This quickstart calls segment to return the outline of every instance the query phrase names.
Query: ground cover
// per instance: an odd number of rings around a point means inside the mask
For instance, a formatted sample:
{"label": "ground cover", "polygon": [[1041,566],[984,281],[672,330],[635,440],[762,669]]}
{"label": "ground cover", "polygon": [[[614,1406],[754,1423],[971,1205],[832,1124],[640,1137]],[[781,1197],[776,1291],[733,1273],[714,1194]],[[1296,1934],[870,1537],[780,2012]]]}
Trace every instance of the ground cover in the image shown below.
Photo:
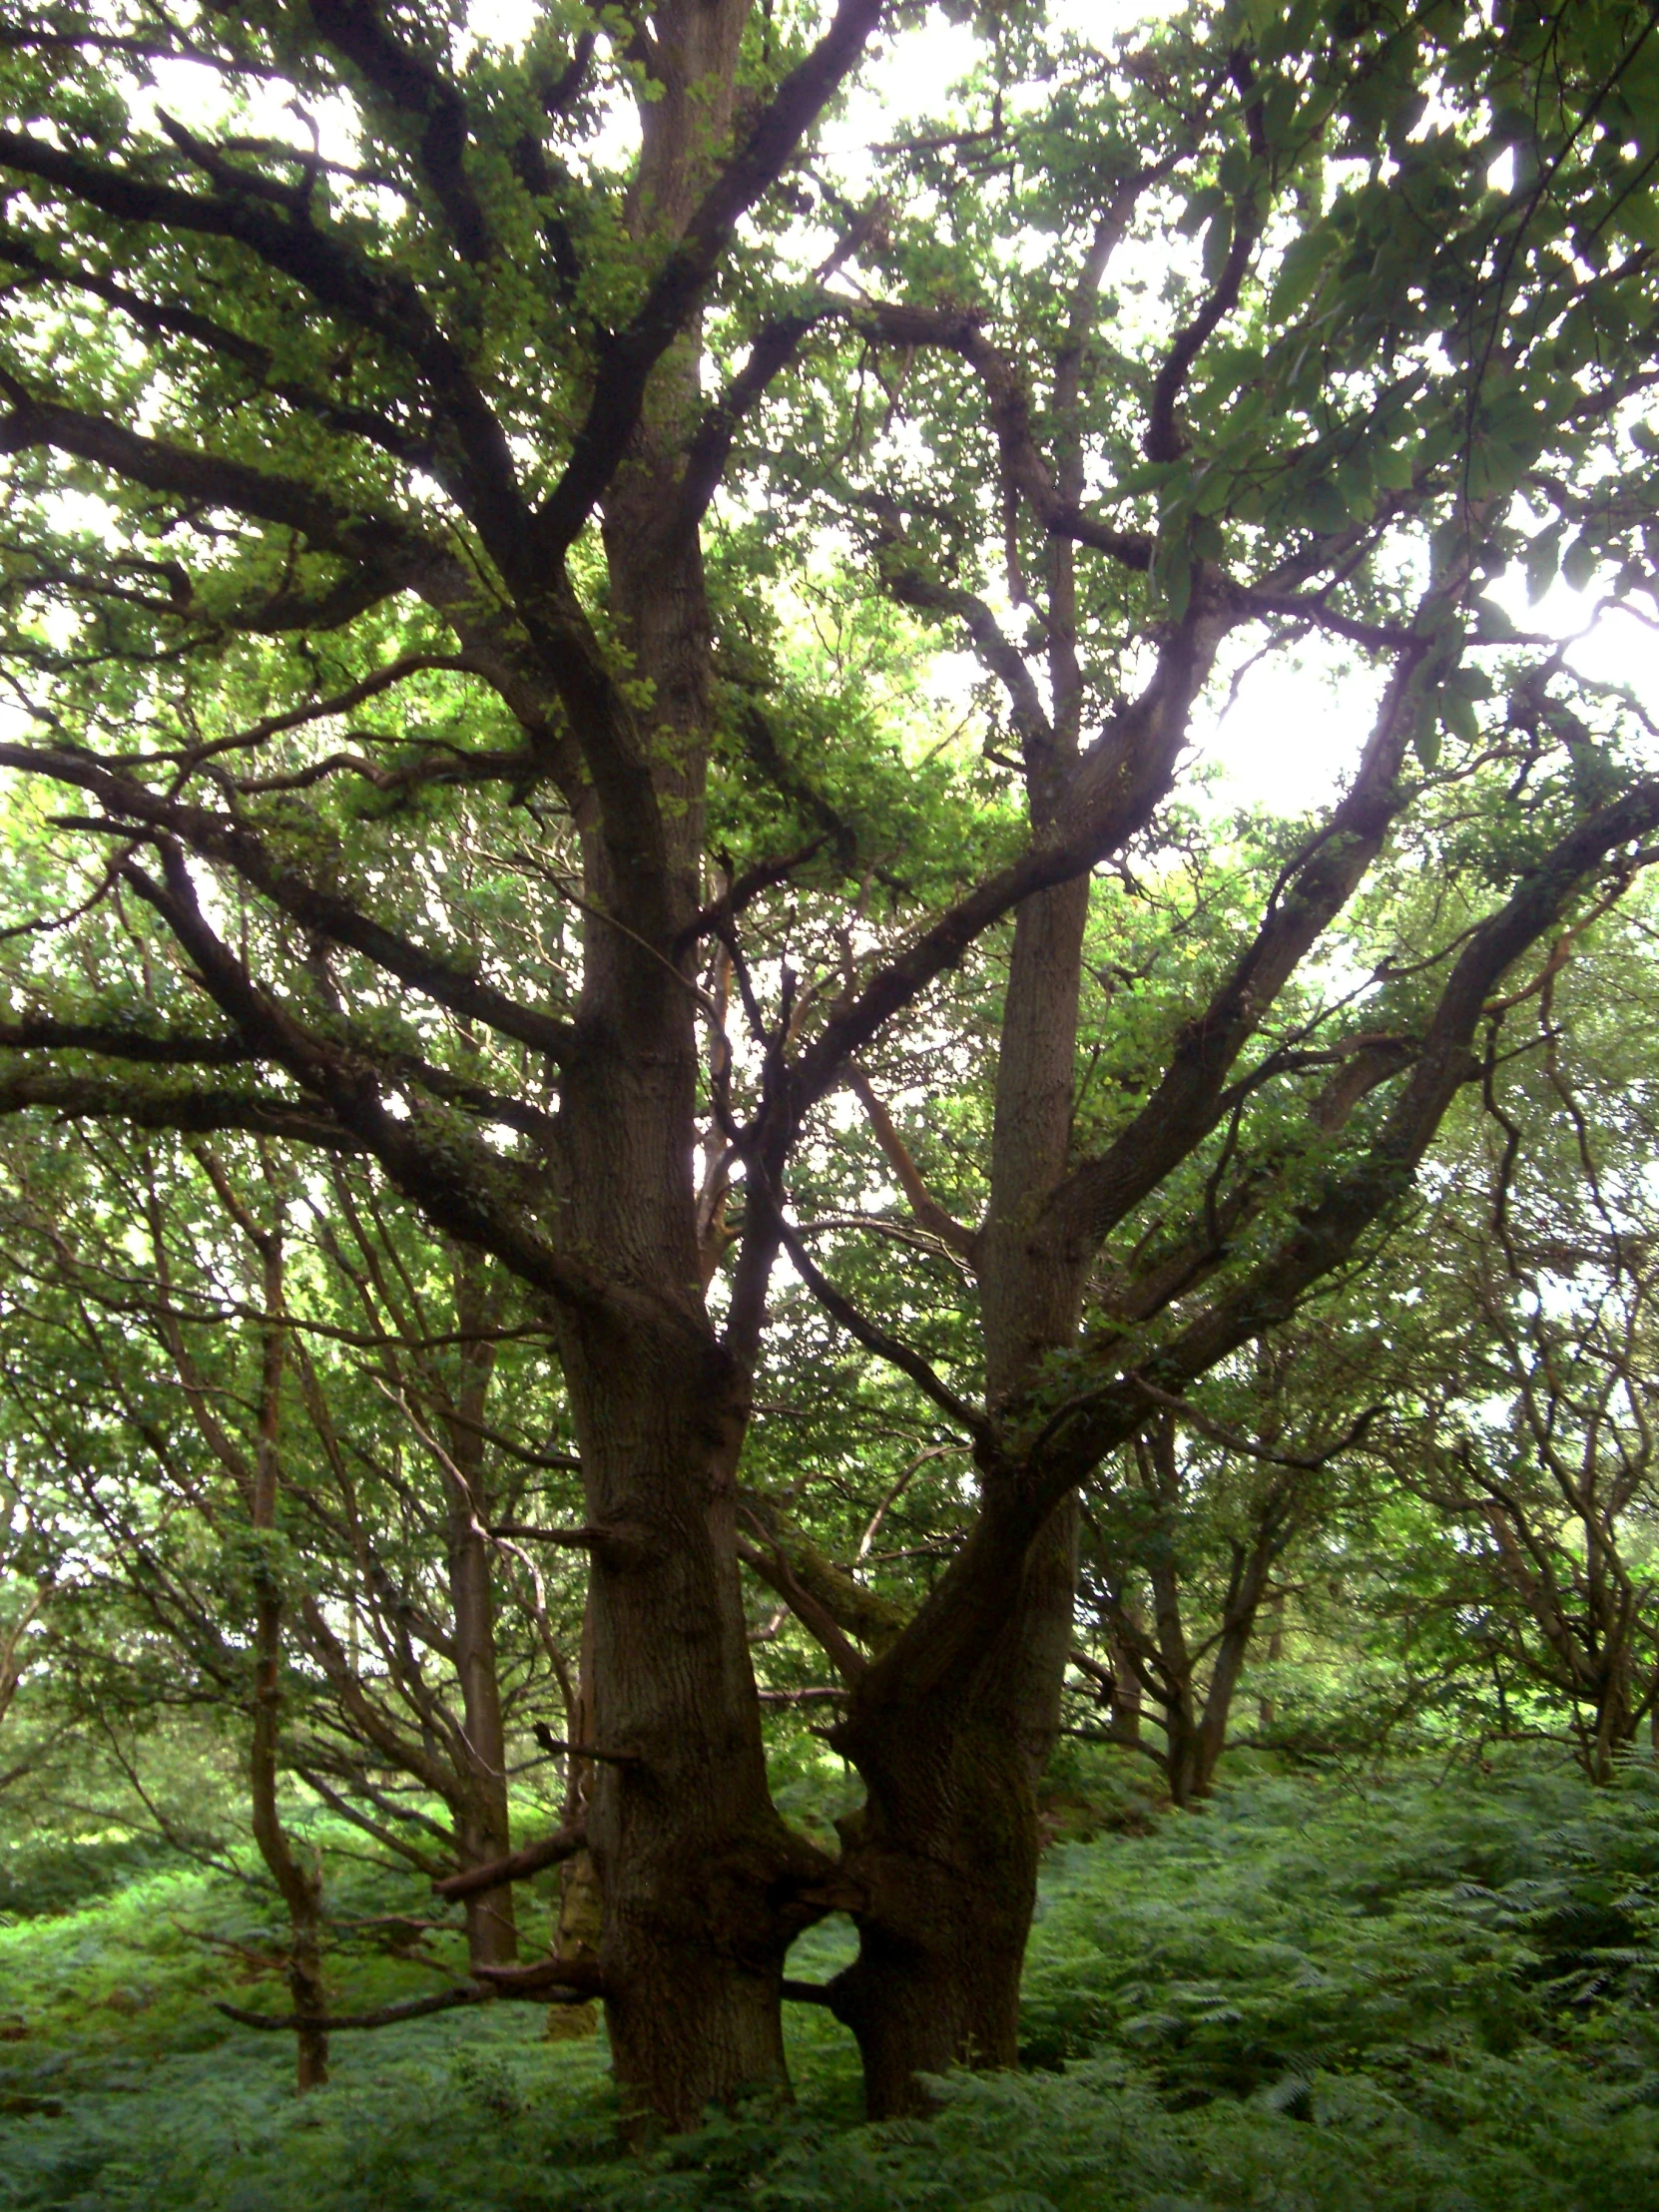
{"label": "ground cover", "polygon": [[[495,2004],[336,2039],[334,2081],[297,2101],[288,2039],[240,2030],[212,2008],[216,1995],[256,2006],[279,2001],[259,1961],[277,1925],[259,1887],[192,1869],[102,1859],[105,1890],[69,1911],[30,1914],[29,1861],[13,1853],[0,1956],[0,2205],[8,2212],[544,2212],[746,2206],[765,2212],[1627,2212],[1659,2196],[1659,1768],[1637,1760],[1600,1792],[1533,1756],[1484,1769],[1415,1767],[1380,1779],[1242,1777],[1205,1810],[1053,1848],[1026,1979],[1022,2074],[949,2081],[934,2120],[860,2127],[853,2045],[824,2012],[791,2007],[796,2107],[756,2104],[643,2154],[617,2150],[603,2036],[546,2040],[538,2007]],[[437,1987],[450,1959],[423,1968],[384,1949],[386,1928],[422,1910],[414,1891],[331,1854],[336,1912],[363,1925],[334,1969],[338,2003],[368,2004]],[[800,1945],[791,1970],[821,1978],[845,1951],[845,1933],[830,1927]]]}

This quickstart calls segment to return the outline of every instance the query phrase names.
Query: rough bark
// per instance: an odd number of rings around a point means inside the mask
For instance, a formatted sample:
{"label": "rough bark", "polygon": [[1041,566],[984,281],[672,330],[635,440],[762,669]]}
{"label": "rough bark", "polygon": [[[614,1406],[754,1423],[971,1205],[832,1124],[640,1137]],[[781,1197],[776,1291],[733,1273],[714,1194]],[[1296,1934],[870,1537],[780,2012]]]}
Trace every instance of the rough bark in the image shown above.
{"label": "rough bark", "polygon": [[[664,484],[678,474],[698,399],[699,334],[693,322],[658,367],[628,453],[603,502],[605,548],[616,608],[636,676],[650,683],[651,853],[631,849],[612,819],[587,838],[584,967],[575,1052],[567,1063],[561,1107],[560,1192],[563,1237],[641,1295],[632,1313],[564,1313],[560,1341],[581,1453],[589,1523],[610,1533],[591,1552],[592,1722],[597,1748],[625,1756],[597,1763],[586,1823],[604,1914],[598,1944],[615,2070],[625,2097],[675,2124],[692,2124],[711,2100],[786,2079],[780,1998],[784,1954],[795,1929],[776,1899],[815,1864],[772,1809],[738,1575],[735,1477],[747,1396],[704,1312],[693,1181],[698,1060],[695,992],[655,946],[673,942],[700,908],[705,779],[713,715],[712,630],[697,532],[670,531]],[[748,0],[660,10],[652,67],[663,97],[641,108],[645,143],[629,221],[640,240],[680,237],[733,123],[736,54]]]}
{"label": "rough bark", "polygon": [[[885,2117],[926,2103],[921,2077],[958,2064],[997,2067],[1016,2063],[1019,1982],[1035,1894],[1040,1841],[1036,1789],[1055,1742],[1075,1609],[1077,1506],[1070,1495],[1057,1503],[1025,1559],[1014,1607],[978,1663],[871,1712],[855,1698],[837,1743],[856,1766],[869,1794],[859,1824],[846,1835],[846,1870],[858,1893],[859,1959],[837,1983],[835,2005],[859,2037],[870,2113]],[[1082,948],[1090,885],[1086,876],[1028,899],[1016,916],[996,1089],[990,1210],[977,1243],[988,1405],[1000,1411],[1033,1385],[1043,1362],[1074,1334],[1084,1271],[1078,1253],[1036,1233],[1041,1206],[1064,1170],[1070,1130]],[[1047,813],[1054,794],[1038,785],[1039,806]]]}

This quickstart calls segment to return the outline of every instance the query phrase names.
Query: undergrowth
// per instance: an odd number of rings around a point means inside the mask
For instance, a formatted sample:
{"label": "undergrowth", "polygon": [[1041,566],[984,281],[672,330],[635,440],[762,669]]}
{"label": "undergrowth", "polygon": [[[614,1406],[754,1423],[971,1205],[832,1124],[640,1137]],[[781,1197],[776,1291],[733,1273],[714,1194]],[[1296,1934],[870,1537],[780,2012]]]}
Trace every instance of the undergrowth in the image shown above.
{"label": "undergrowth", "polygon": [[[0,1929],[0,2208],[33,2212],[641,2212],[744,2206],[762,2212],[1633,2212],[1659,2199],[1659,1772],[1637,1763],[1609,1790],[1519,1761],[1494,1773],[1404,1774],[1367,1785],[1257,1778],[1232,1784],[1207,1811],[1052,1852],[1027,1974],[1022,2074],[941,2083],[941,2111],[927,2123],[861,2127],[850,2039],[819,2010],[791,2008],[796,2106],[753,2104],[644,2155],[617,2150],[602,2038],[546,2042],[535,2006],[495,2005],[335,2039],[335,2081],[302,2102],[293,2099],[288,2039],[239,2031],[210,2008],[213,1995],[280,2006],[276,1983],[259,1978],[270,1907],[236,1879],[140,1867],[124,1888],[69,1912]],[[375,2002],[437,1984],[438,1974],[362,1946],[337,1962],[338,2003]],[[359,1922],[393,1922],[415,1906],[342,1864]],[[823,1975],[845,1950],[844,1930],[807,1937],[791,1971]]]}

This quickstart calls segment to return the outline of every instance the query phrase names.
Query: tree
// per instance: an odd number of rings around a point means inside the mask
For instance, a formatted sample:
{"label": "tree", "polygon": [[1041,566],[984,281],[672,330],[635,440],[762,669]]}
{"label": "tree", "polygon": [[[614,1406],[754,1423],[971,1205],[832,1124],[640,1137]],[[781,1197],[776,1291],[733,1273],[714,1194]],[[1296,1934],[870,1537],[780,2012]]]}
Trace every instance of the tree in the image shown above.
{"label": "tree", "polygon": [[[570,1708],[574,1695],[542,1571],[530,1571],[511,1533],[545,1520],[544,1485],[568,1486],[568,1458],[521,1431],[554,1411],[477,1255],[456,1256],[339,1173],[304,1193],[265,1139],[139,1140],[106,1131],[39,1147],[4,1176],[6,1394],[15,1444],[58,1498],[58,1545],[79,1555],[82,1614],[100,1591],[112,1612],[163,1642],[174,1694],[227,1718],[245,1743],[255,1839],[291,1916],[295,2016],[322,2021],[323,1899],[283,1820],[283,1783],[290,1774],[388,1853],[438,1883],[508,1852],[508,1731],[526,1737],[537,1705]],[[469,1957],[475,1971],[513,1960],[511,1897],[465,1892]],[[86,1700],[99,1719],[142,1710],[157,1685],[128,1662],[129,1689],[101,1678]],[[492,1425],[488,1387],[499,1361],[518,1386],[505,1433]],[[301,2027],[300,2087],[323,2078],[325,2029]]]}
{"label": "tree", "polygon": [[1361,1443],[1378,1407],[1354,1402],[1378,1378],[1369,1342],[1346,1343],[1338,1326],[1302,1325],[1254,1348],[1254,1358],[1232,1377],[1224,1421],[1209,1407],[1161,1411],[1092,1487],[1100,1494],[1085,1507],[1084,1599],[1100,1649],[1073,1652],[1119,1740],[1139,1742],[1138,1716],[1150,1708],[1164,1737],[1161,1762],[1172,1802],[1184,1806],[1209,1793],[1226,1742],[1235,1699],[1265,1606],[1283,1617],[1289,1552],[1337,1513],[1341,1460]]}
{"label": "tree", "polygon": [[1651,1025],[1645,897],[1627,912],[1562,935],[1529,995],[1494,1006],[1482,1115],[1463,1114],[1439,1175],[1429,1226],[1436,1264],[1421,1273],[1409,1390],[1387,1435],[1395,1479],[1437,1508],[1456,1538],[1445,1595],[1516,1709],[1564,1719],[1588,1776],[1601,1783],[1659,1704],[1659,1586],[1654,1582],[1653,1312],[1656,1289],[1652,1190]]}
{"label": "tree", "polygon": [[[40,1632],[56,1581],[56,1564],[37,1524],[22,1482],[8,1468],[0,1476],[0,1588],[5,1592],[5,1613],[0,1618],[0,1728],[4,1728],[32,1657],[31,1645]],[[0,1739],[0,1792],[23,1780],[44,1754],[44,1746],[36,1742],[22,1749],[15,1743],[15,1731]]]}
{"label": "tree", "polygon": [[[876,39],[913,31],[910,7],[844,0],[821,17],[694,0],[592,16],[549,3],[523,46],[496,47],[451,14],[357,0],[13,13],[5,30],[9,263],[7,652],[36,735],[1,746],[30,857],[8,982],[6,1108],[258,1135],[366,1162],[443,1234],[489,1254],[546,1305],[583,1462],[598,1771],[586,1824],[606,1911],[598,1970],[624,2090],[673,2121],[782,2070],[782,1962],[797,1931],[836,1905],[854,1913],[861,1953],[829,1996],[861,2040],[873,2110],[912,2104],[918,2070],[1009,2059],[1038,1845],[1033,1795],[1071,1642],[1077,1484],[1193,1381],[1283,1321],[1394,1206],[1468,1071],[1483,1008],[1506,971],[1659,824],[1659,788],[1620,764],[1614,699],[1588,752],[1558,724],[1571,677],[1481,593],[1513,561],[1639,592],[1651,470],[1633,436],[1651,353],[1649,150],[1659,57],[1650,11],[1222,5],[1098,46],[1023,8],[983,16],[961,88],[839,172],[819,128]],[[927,1599],[875,1657],[838,1645],[849,1696],[834,1736],[868,1791],[836,1863],[792,1834],[769,1800],[740,1578],[739,1478],[776,1264],[784,1252],[839,1324],[908,1377],[974,1448],[975,1514]],[[1073,1111],[1095,871],[1158,847],[1204,692],[1247,636],[1271,653],[1336,638],[1379,666],[1382,703],[1345,794],[1258,863],[1201,961],[1123,1032],[1110,1095]],[[792,1175],[831,1130],[842,1088],[953,1012],[957,970],[995,1056],[975,1227],[902,1180],[925,1225],[971,1269],[974,1344],[954,1380],[836,1289],[791,1218]],[[1364,1010],[1284,996],[1382,850],[1440,791],[1487,832],[1440,839],[1457,927]],[[872,593],[984,664],[985,767],[882,727],[870,626],[849,619],[850,666],[811,646],[790,595],[857,606]],[[187,118],[146,85],[211,85]]]}

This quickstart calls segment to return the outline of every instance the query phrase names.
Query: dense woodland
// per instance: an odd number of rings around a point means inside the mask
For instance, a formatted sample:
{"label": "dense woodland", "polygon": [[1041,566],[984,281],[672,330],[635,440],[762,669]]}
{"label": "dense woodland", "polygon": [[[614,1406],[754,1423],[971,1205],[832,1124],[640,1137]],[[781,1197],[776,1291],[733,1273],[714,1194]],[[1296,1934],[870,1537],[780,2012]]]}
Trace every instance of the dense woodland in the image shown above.
{"label": "dense woodland", "polygon": [[658,2205],[1612,2208],[1659,2189],[1659,9],[1648,0],[1203,0],[1167,9],[959,1],[0,0],[0,2206]]}

